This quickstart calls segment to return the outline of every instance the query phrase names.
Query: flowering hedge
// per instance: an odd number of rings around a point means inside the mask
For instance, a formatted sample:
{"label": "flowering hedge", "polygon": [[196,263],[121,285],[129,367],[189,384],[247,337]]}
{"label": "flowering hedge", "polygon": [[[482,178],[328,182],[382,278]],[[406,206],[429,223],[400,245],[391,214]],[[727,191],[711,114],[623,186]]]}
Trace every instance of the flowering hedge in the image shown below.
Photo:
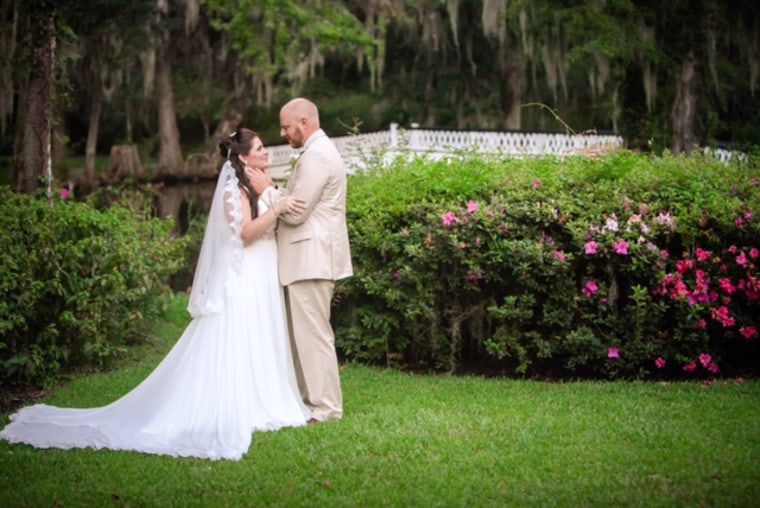
{"label": "flowering hedge", "polygon": [[351,177],[349,192],[349,224],[356,275],[341,286],[335,314],[339,347],[348,358],[403,366],[455,370],[475,365],[505,374],[550,377],[667,378],[743,374],[759,367],[760,284],[757,268],[760,256],[760,224],[756,216],[760,194],[757,168],[749,164],[727,166],[715,160],[641,156],[622,151],[597,160],[579,157],[570,159],[490,160],[467,156],[449,162],[399,161],[390,169]]}

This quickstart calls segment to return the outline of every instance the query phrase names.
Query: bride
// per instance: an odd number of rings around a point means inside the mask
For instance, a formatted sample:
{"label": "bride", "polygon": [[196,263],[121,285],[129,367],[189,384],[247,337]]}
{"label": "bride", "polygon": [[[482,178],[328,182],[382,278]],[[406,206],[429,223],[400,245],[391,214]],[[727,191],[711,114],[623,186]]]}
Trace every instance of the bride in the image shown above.
{"label": "bride", "polygon": [[193,318],[177,343],[152,373],[133,390],[107,406],[87,409],[61,408],[40,404],[24,408],[10,417],[12,422],[0,432],[0,437],[12,443],[25,443],[40,448],[104,448],[175,456],[238,460],[249,450],[253,431],[305,425],[310,415],[299,395],[292,362],[281,287],[277,275],[277,251],[274,229],[278,215],[286,211],[299,212],[304,202],[294,197],[285,198],[269,209],[252,189],[245,174],[245,167],[267,168],[268,154],[256,132],[242,128],[219,144],[220,151],[227,159],[219,176],[195,273],[188,309]]}

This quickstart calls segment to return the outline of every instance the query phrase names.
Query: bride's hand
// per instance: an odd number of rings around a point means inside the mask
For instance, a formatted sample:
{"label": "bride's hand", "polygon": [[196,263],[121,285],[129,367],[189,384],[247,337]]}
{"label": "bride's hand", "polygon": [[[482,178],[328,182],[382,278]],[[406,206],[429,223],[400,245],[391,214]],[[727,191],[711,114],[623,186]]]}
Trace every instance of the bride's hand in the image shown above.
{"label": "bride's hand", "polygon": [[301,213],[305,208],[305,201],[295,196],[288,195],[282,197],[274,206],[275,213],[278,217],[284,213],[288,213],[296,215]]}

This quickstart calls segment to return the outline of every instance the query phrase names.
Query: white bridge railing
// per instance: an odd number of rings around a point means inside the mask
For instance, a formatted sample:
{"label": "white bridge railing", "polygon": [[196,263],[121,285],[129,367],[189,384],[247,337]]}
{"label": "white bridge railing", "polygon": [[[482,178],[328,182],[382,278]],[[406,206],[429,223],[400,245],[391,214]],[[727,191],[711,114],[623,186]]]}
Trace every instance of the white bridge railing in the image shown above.
{"label": "white bridge railing", "polygon": [[[401,128],[396,124],[391,124],[390,130],[372,133],[331,138],[344,158],[348,171],[352,173],[365,168],[368,160],[379,157],[386,162],[400,155],[424,155],[436,159],[441,159],[459,151],[474,151],[478,153],[518,157],[545,155],[566,156],[603,151],[624,146],[622,137],[614,135],[574,135],[539,133],[440,130],[416,128],[414,124],[409,130]],[[273,178],[283,179],[287,174],[299,152],[288,145],[269,146],[270,172]]]}

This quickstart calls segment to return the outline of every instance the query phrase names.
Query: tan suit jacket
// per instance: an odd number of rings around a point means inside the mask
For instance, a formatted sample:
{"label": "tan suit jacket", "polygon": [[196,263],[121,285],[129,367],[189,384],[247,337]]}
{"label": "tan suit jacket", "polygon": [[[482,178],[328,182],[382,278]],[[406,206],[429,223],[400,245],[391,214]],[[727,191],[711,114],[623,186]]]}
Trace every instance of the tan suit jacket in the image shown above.
{"label": "tan suit jacket", "polygon": [[[321,129],[309,137],[296,163],[287,185],[287,192],[304,200],[306,204],[304,211],[297,215],[283,214],[278,222],[277,233],[280,283],[285,286],[297,281],[314,279],[337,280],[353,275],[345,212],[346,208],[347,174],[342,158],[334,144]],[[265,203],[279,197],[271,193],[280,193],[271,187],[264,192]]]}

